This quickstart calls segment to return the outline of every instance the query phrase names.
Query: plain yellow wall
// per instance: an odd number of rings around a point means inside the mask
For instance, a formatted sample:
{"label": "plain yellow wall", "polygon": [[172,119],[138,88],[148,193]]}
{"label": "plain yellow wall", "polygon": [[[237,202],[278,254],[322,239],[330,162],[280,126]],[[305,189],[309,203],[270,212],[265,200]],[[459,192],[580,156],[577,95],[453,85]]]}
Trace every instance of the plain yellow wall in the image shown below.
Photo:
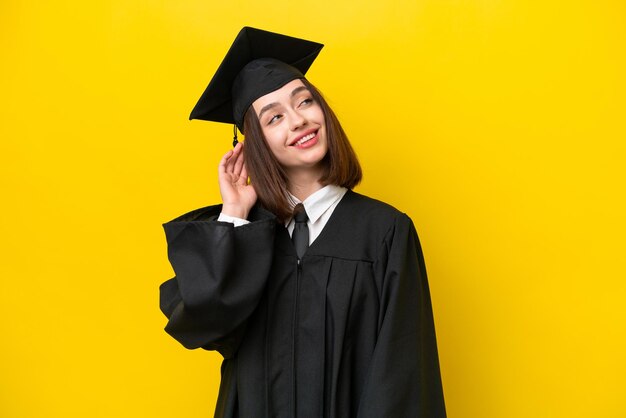
{"label": "plain yellow wall", "polygon": [[435,312],[446,400],[450,418],[626,417],[626,289],[625,246],[626,114],[626,5],[622,0],[570,1],[507,0],[317,1],[308,2],[220,1],[5,1],[0,2],[0,165],[2,278],[0,284],[0,416],[5,418],[140,417],[211,417],[219,379],[219,354],[186,350],[163,332],[165,319],[158,309],[158,285],[171,276],[161,223],[189,210],[219,201],[215,166],[231,141],[231,126],[186,120],[190,111],[240,28],[246,24],[326,43],[308,77],[325,92],[344,124],[365,168],[365,180],[357,190],[386,201],[409,213],[418,228],[426,257]]}

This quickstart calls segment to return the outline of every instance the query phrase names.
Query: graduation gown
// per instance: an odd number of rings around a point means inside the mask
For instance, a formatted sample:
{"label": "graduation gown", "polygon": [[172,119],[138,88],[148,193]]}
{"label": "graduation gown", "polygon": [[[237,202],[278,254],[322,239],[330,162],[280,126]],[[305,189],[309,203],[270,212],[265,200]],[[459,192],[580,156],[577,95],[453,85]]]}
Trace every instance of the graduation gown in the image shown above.
{"label": "graduation gown", "polygon": [[327,224],[299,263],[288,232],[271,213],[255,205],[249,216],[251,223],[235,228],[232,224],[214,221],[221,210],[220,205],[198,209],[164,224],[168,247],[168,256],[176,276],[160,286],[161,309],[169,319],[165,330],[186,347],[216,350],[223,354],[222,378],[215,416],[233,418],[285,417],[432,418],[446,417],[430,298],[424,262],[417,234],[410,218],[388,205],[349,190],[336,207]]}

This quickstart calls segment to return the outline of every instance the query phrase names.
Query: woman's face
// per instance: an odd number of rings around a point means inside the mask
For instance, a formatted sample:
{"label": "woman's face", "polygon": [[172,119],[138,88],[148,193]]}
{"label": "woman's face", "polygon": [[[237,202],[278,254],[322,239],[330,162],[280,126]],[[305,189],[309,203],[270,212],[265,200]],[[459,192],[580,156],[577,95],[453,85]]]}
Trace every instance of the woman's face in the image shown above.
{"label": "woman's face", "polygon": [[289,82],[284,86],[254,101],[252,106],[258,118],[269,147],[271,151],[288,174],[294,170],[309,169],[320,169],[320,163],[327,153],[328,147],[323,110],[300,79]]}

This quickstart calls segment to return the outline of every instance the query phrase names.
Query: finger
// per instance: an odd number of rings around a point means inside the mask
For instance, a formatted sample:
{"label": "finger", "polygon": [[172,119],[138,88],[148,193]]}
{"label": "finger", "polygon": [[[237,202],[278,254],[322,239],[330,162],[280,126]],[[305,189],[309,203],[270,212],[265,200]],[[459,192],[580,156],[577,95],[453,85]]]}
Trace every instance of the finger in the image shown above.
{"label": "finger", "polygon": [[222,174],[226,172],[226,170],[228,163],[234,151],[230,150],[222,157],[218,166],[218,173]]}
{"label": "finger", "polygon": [[226,168],[226,172],[230,174],[236,174],[235,171],[235,166],[241,155],[241,146],[242,145],[238,144],[237,145],[232,151],[232,153],[227,163]]}
{"label": "finger", "polygon": [[242,149],[243,143],[239,142],[233,149],[233,155],[235,156],[239,155]]}
{"label": "finger", "polygon": [[244,179],[242,180],[246,183],[243,184],[247,184],[248,180],[248,174],[246,166],[244,162],[240,175],[240,179]]}
{"label": "finger", "polygon": [[233,172],[235,176],[240,177],[244,163],[244,154],[240,152],[238,156],[237,154],[237,158],[234,166],[234,170]]}
{"label": "finger", "polygon": [[238,143],[232,151],[232,154],[228,162],[227,169],[228,173],[236,174],[235,171],[235,166],[241,155],[242,145],[241,143]]}

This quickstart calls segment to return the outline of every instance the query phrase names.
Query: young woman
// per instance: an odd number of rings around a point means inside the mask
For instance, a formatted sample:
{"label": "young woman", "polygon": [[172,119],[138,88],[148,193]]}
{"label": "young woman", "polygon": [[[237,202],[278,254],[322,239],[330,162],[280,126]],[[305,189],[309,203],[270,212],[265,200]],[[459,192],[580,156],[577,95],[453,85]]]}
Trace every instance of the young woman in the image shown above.
{"label": "young woman", "polygon": [[219,165],[219,185],[223,204],[194,210],[165,224],[169,258],[177,276],[161,285],[161,308],[169,319],[165,330],[186,347],[218,350],[224,357],[221,386],[215,417],[445,417],[445,412],[430,298],[423,257],[413,224],[407,216],[388,205],[350,190],[361,180],[361,168],[340,123],[316,88],[303,76],[322,46],[318,44],[244,27],[192,114],[204,119],[235,123],[246,134],[246,141],[224,155]]}

